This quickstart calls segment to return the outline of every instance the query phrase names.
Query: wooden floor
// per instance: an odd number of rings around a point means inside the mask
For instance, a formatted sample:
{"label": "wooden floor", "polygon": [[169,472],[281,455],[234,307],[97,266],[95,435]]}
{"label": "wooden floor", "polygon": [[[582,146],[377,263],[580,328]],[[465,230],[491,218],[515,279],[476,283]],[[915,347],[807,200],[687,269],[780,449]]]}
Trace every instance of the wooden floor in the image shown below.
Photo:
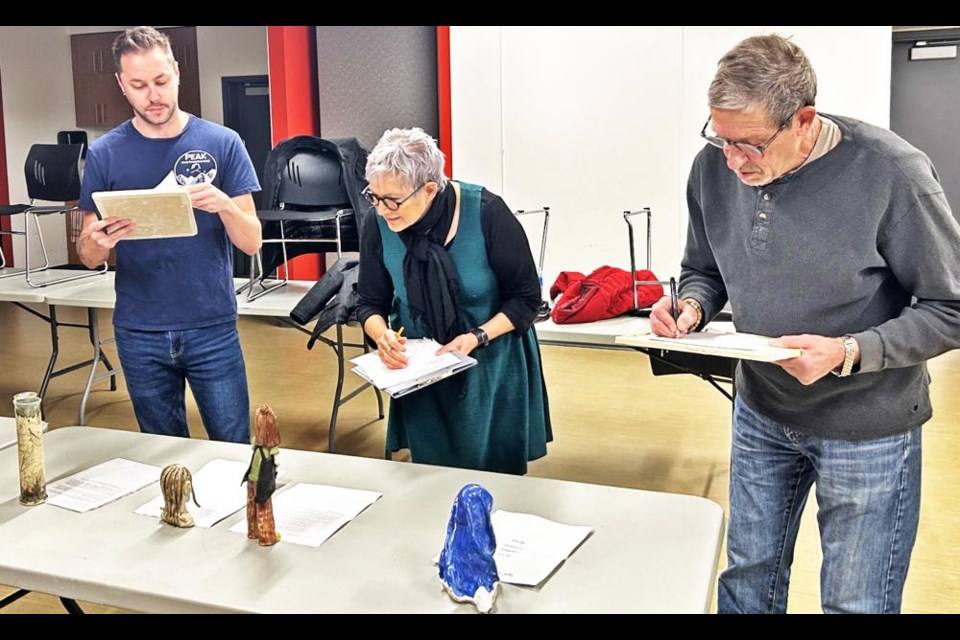
{"label": "wooden floor", "polygon": [[[637,353],[545,346],[543,352],[555,437],[546,458],[532,463],[529,475],[708,497],[727,508],[730,403],[706,383],[691,376],[651,377],[646,357]],[[960,612],[960,503],[954,495],[960,483],[960,402],[955,391],[960,385],[960,351],[942,356],[931,363],[934,418],[924,429],[923,494],[920,530],[904,597],[904,612]],[[251,403],[270,403],[280,417],[284,447],[326,451],[330,403],[336,379],[335,357],[329,348],[319,344],[308,353],[304,334],[269,319],[242,318],[241,335],[250,383]],[[11,397],[19,391],[37,390],[50,352],[48,325],[5,302],[0,307],[0,415],[12,415]],[[789,599],[790,612],[819,612],[819,553],[815,503],[811,496],[798,541]],[[371,391],[342,407],[336,440],[337,452],[347,455],[382,457],[385,423],[376,419],[376,405]],[[76,372],[54,380],[43,403],[52,429],[75,424],[85,373]],[[89,425],[131,430],[137,427],[123,384],[117,392],[109,392],[103,382],[91,397],[87,419]],[[87,357],[85,333],[76,329],[64,329],[61,344],[63,364]],[[61,612],[59,601],[52,597],[32,593],[3,612]],[[192,433],[204,438],[198,412],[190,399],[189,412]],[[82,602],[88,612],[110,612],[118,610]],[[84,315],[68,309],[63,315],[80,322]],[[112,334],[107,313],[101,321],[105,334]],[[0,586],[0,599],[13,590]]]}

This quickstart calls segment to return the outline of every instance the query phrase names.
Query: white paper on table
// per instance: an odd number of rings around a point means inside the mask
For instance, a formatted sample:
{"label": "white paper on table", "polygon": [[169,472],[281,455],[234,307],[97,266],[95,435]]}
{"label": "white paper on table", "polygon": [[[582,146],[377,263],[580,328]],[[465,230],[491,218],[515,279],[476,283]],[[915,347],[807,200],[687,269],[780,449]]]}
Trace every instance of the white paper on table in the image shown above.
{"label": "white paper on table", "polygon": [[[275,494],[272,500],[276,530],[281,536],[280,541],[308,546],[318,547],[338,530],[381,497],[382,493],[323,485],[299,483],[282,492]],[[247,522],[242,520],[229,529],[233,532],[246,534]]]}
{"label": "white paper on table", "polygon": [[521,585],[536,586],[548,577],[583,541],[592,532],[592,527],[584,526],[566,525],[534,515],[497,510],[492,515],[492,522],[497,541],[495,557],[501,581]]}
{"label": "white paper on table", "polygon": [[83,513],[114,501],[159,480],[161,468],[120,458],[116,458],[54,482],[47,486],[48,504]]}
{"label": "white paper on table", "polygon": [[[192,482],[197,501],[203,506],[198,507],[190,501],[187,508],[194,518],[196,527],[209,528],[244,507],[247,499],[247,488],[242,480],[249,465],[248,462],[215,459],[208,462],[196,472],[192,474]],[[134,513],[159,518],[165,501],[161,495],[136,509]]]}
{"label": "white paper on table", "polygon": [[383,389],[419,379],[431,373],[456,365],[462,361],[451,353],[446,353],[439,356],[435,355],[442,345],[431,339],[411,339],[405,344],[406,350],[404,354],[408,359],[408,365],[401,369],[388,369],[381,361],[379,355],[375,352],[368,353],[349,360],[354,364],[362,369],[366,378],[378,388]]}
{"label": "white paper on table", "polygon": [[[501,582],[535,587],[548,577],[583,541],[593,531],[591,526],[567,525],[546,519],[536,515],[497,510],[492,514],[491,520],[497,545],[494,557]],[[439,562],[439,555],[432,560],[435,564]]]}

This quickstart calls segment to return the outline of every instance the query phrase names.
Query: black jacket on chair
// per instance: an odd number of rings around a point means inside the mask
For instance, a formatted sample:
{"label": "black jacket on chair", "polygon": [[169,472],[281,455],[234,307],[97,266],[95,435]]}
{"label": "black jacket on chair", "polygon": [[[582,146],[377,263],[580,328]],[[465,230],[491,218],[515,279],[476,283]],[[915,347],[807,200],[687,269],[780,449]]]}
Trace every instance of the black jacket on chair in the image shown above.
{"label": "black jacket on chair", "polygon": [[[359,251],[359,231],[362,219],[372,210],[372,206],[360,194],[366,186],[365,169],[368,152],[356,138],[326,139],[304,135],[282,140],[268,155],[263,176],[263,209],[278,209],[283,205],[282,194],[286,182],[299,181],[301,177],[294,159],[304,154],[311,154],[321,157],[333,157],[339,164],[340,172],[335,194],[330,194],[328,200],[338,202],[337,207],[354,211],[353,219],[343,219],[341,226],[341,242],[343,251]],[[288,221],[284,223],[285,236],[289,239],[308,238],[336,238],[335,221],[320,222]],[[281,246],[274,244],[265,244],[263,248],[264,271],[269,274],[283,262]],[[293,257],[304,254],[330,251],[330,243],[305,243],[291,243],[287,247],[288,257]],[[280,238],[278,222],[265,222],[264,238]]]}
{"label": "black jacket on chair", "polygon": [[359,270],[359,260],[340,260],[329,269],[324,275],[310,290],[290,313],[290,317],[301,325],[309,323],[313,318],[318,317],[317,322],[307,346],[311,348],[319,335],[336,324],[342,325],[357,320],[357,310],[359,303],[359,295],[357,290]]}

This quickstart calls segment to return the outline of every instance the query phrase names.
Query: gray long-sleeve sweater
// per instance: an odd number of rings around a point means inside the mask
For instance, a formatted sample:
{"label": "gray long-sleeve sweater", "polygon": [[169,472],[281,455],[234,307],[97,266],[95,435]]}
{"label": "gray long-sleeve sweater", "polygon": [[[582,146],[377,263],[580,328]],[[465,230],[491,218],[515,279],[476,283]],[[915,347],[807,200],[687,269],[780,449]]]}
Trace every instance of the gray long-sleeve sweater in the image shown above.
{"label": "gray long-sleeve sweater", "polygon": [[746,187],[727,167],[721,150],[707,145],[695,159],[688,182],[689,229],[680,282],[681,297],[693,297],[702,304],[705,318],[712,318],[729,298],[737,330],[770,336],[810,333],[827,336],[854,335],[862,350],[859,370],[847,379],[830,375],[805,387],[777,365],[742,361],[737,374],[738,391],[751,408],[802,433],[821,437],[857,440],[900,433],[925,422],[932,416],[926,360],[960,345],[960,224],[949,208],[936,173],[928,158],[894,133],[850,118],[827,116],[840,126],[843,141],[826,155],[764,187]]}

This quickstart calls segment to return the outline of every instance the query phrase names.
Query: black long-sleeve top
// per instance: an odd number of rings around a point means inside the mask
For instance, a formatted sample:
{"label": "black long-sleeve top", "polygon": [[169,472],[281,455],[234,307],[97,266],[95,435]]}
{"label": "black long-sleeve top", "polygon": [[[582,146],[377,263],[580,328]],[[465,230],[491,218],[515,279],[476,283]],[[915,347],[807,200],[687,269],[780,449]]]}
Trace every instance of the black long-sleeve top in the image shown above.
{"label": "black long-sleeve top", "polygon": [[[481,229],[484,237],[488,261],[497,281],[501,302],[500,311],[511,321],[518,335],[525,333],[535,318],[541,302],[541,290],[535,263],[524,231],[518,220],[500,197],[483,188],[481,192]],[[383,261],[383,247],[375,213],[366,217],[361,233],[358,318],[362,327],[370,316],[377,315],[388,318],[394,298],[393,282]]]}

